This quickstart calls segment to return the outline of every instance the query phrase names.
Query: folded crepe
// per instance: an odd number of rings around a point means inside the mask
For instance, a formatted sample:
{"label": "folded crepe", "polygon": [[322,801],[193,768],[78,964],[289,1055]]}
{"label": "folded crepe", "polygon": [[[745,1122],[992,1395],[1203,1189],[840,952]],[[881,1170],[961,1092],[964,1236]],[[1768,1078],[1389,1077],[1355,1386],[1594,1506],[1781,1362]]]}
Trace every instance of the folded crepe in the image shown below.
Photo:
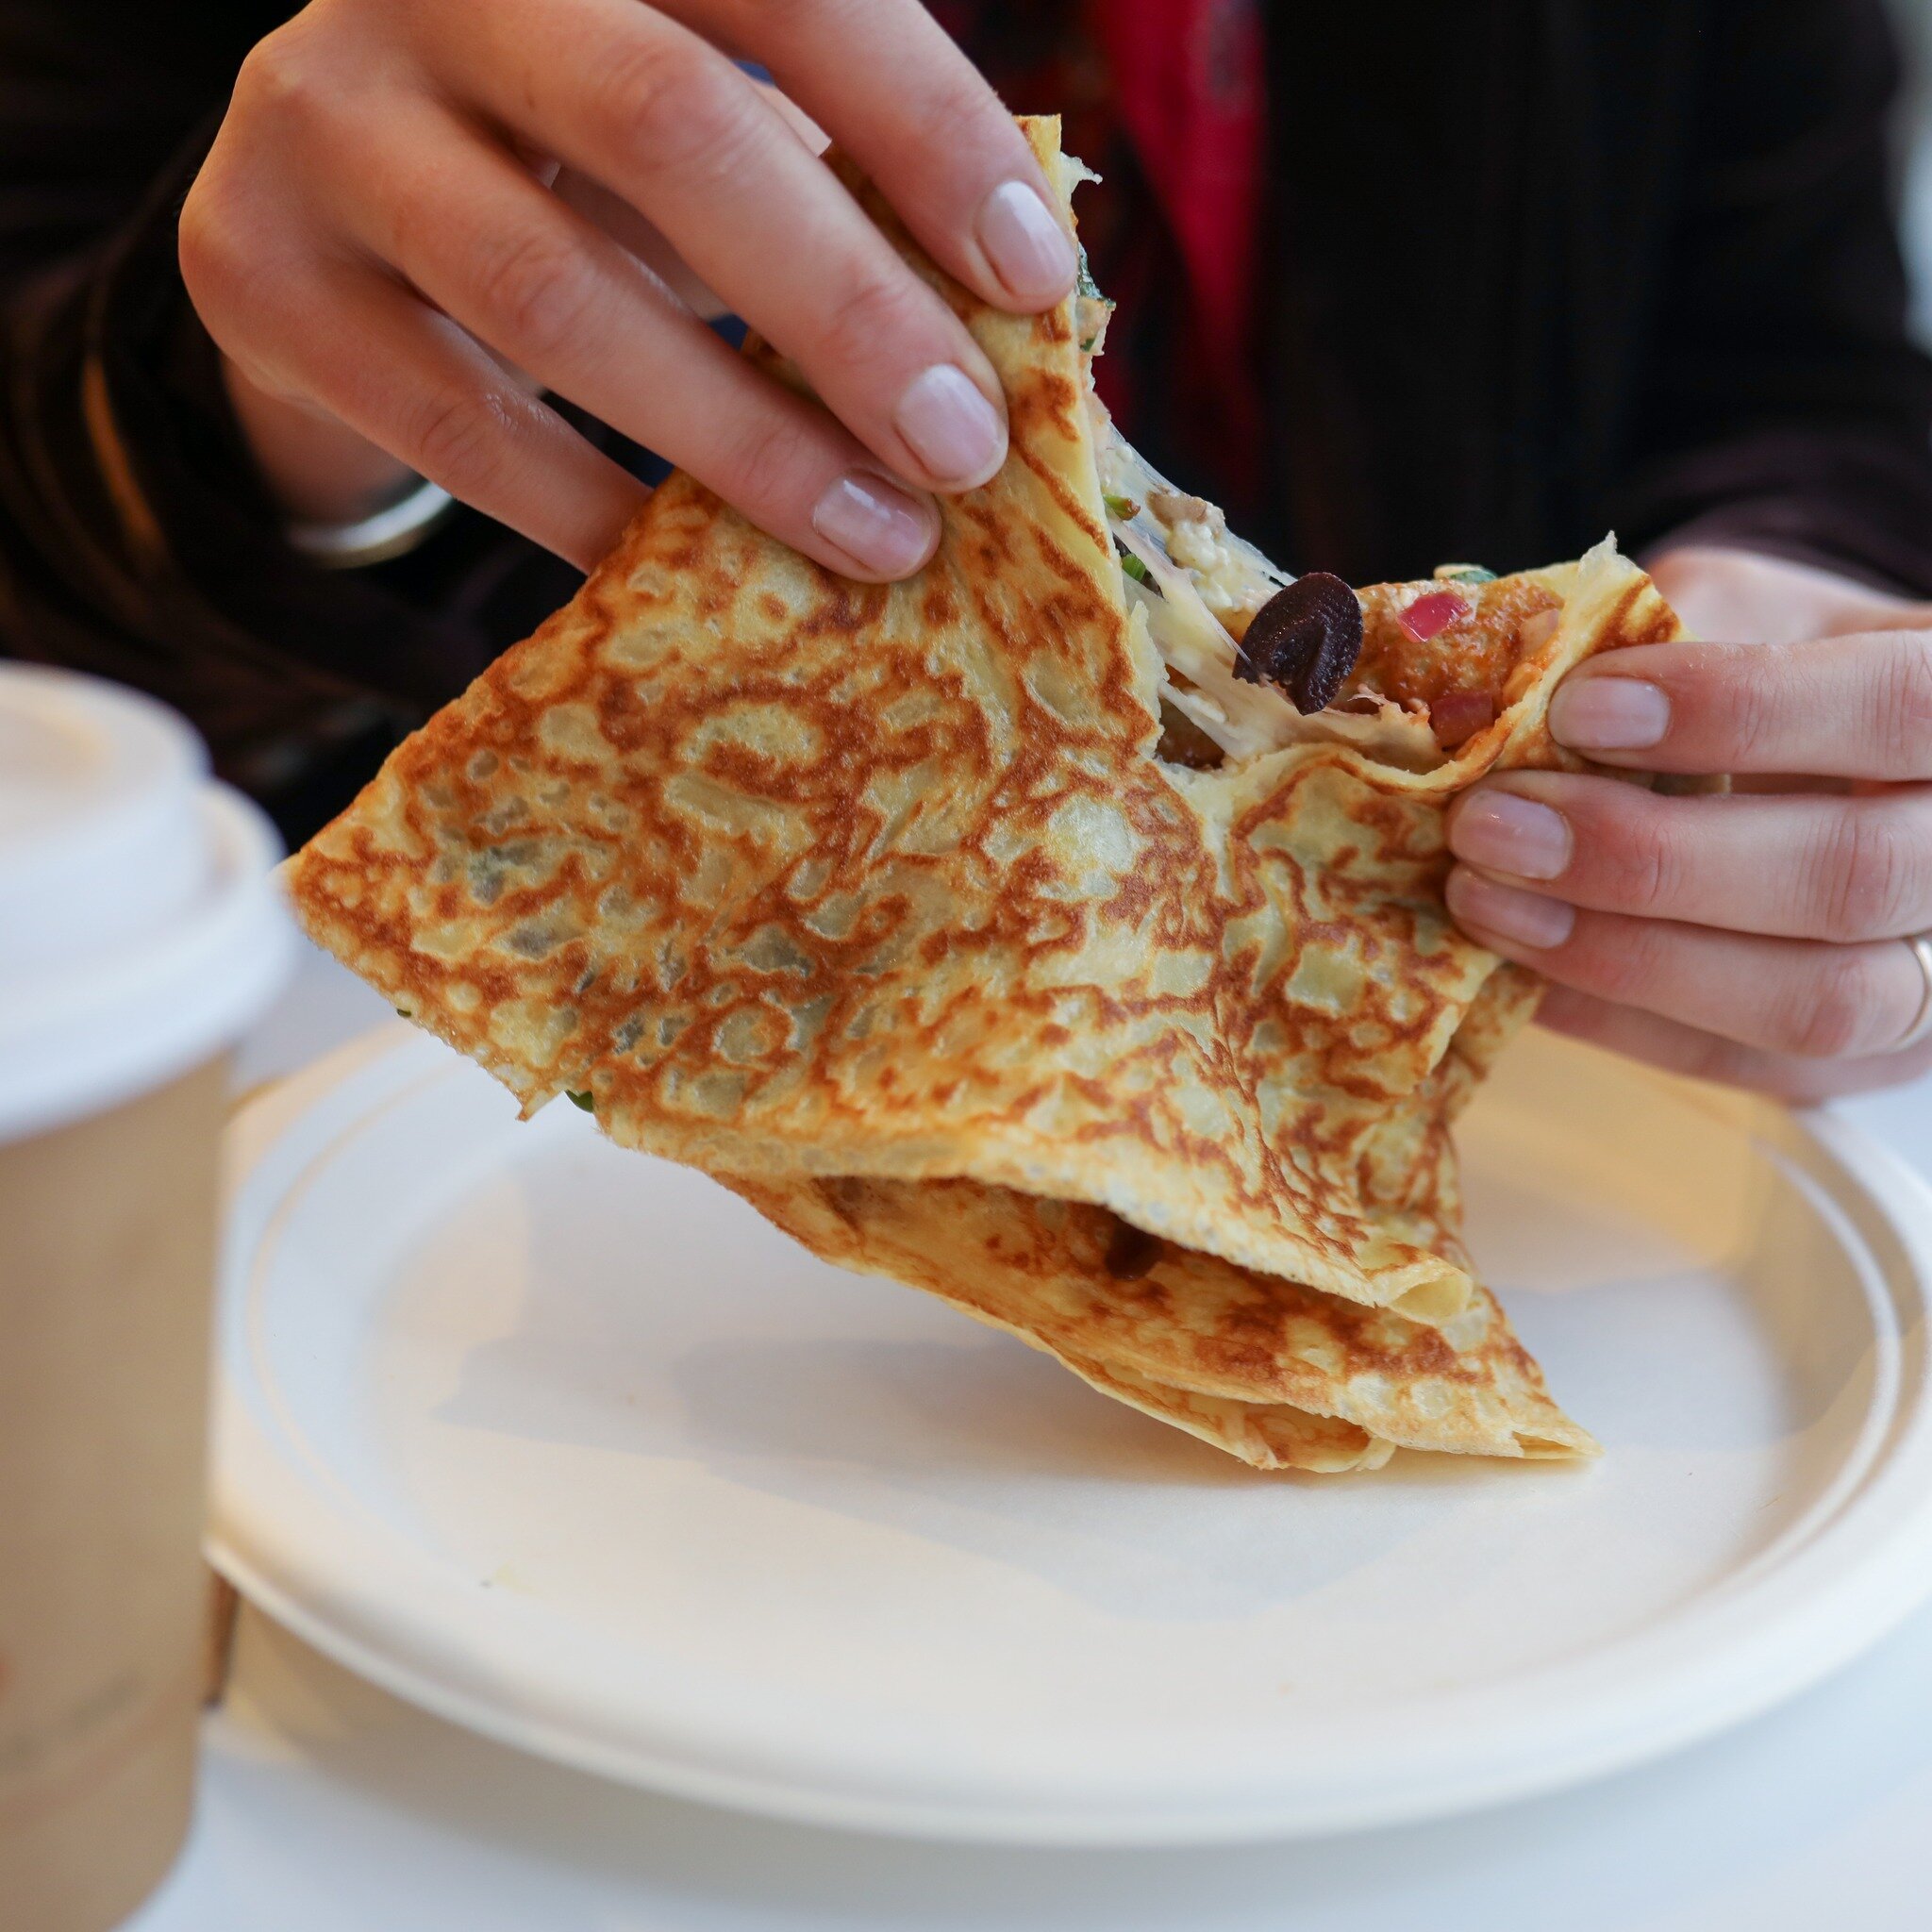
{"label": "folded crepe", "polygon": [[[1006,385],[1012,450],[989,485],[943,503],[938,555],[903,585],[850,583],[767,538],[688,475],[665,481],[578,595],[398,749],[357,802],[291,862],[292,902],[311,936],[535,1108],[569,1092],[617,1142],[702,1167],[829,1260],[908,1281],[1050,1353],[1095,1388],[1265,1468],[1373,1468],[1394,1448],[1574,1457],[1596,1446],[1557,1407],[1461,1247],[1451,1122],[1536,998],[1534,980],[1462,937],[1443,910],[1444,809],[1493,768],[1576,766],[1544,724],[1554,684],[1591,653],[1678,634],[1650,580],[1606,542],[1580,561],[1498,581],[1468,567],[1363,591],[1364,646],[1334,704],[1305,716],[1280,688],[1242,677],[1235,642],[1289,579],[1226,532],[1218,511],[1166,486],[1114,433],[1088,380],[1107,310],[1091,290],[1035,318],[995,311],[942,275],[854,169],[841,172],[870,215],[970,328]],[[1080,175],[1047,120],[1027,132],[1064,200]]]}

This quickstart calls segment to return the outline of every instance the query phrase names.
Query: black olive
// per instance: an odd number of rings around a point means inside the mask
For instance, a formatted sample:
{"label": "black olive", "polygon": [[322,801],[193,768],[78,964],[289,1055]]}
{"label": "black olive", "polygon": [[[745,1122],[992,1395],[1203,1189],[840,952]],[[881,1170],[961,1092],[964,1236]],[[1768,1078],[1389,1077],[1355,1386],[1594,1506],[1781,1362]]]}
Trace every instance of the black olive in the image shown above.
{"label": "black olive", "polygon": [[1359,656],[1363,640],[1363,619],[1359,600],[1348,583],[1329,573],[1315,571],[1300,577],[1273,595],[1253,617],[1236,656],[1235,675],[1250,683],[1270,682],[1283,690],[1304,715],[1319,711],[1334,700]]}

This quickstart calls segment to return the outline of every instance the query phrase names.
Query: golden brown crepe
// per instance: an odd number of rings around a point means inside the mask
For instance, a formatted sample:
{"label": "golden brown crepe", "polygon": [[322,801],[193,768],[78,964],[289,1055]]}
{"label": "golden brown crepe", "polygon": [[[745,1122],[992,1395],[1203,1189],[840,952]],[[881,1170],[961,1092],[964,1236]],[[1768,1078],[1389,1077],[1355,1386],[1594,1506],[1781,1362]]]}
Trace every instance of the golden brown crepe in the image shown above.
{"label": "golden brown crepe", "polygon": [[[1492,766],[1571,765],[1543,724],[1555,680],[1591,652],[1676,634],[1668,607],[1613,546],[1512,584],[1558,614],[1497,643],[1500,715],[1448,756],[1428,736],[1425,702],[1372,688],[1308,720],[1266,688],[1253,717],[1279,744],[1198,770],[1157,758],[1164,702],[1222,729],[1208,688],[1162,666],[1141,591],[1124,584],[1098,471],[1109,435],[1089,391],[1074,306],[1017,318],[981,305],[925,259],[874,192],[845,169],[867,211],[971,328],[1007,387],[1012,454],[990,485],[945,504],[939,555],[905,585],[848,583],[766,538],[689,476],[667,480],[577,597],[397,750],[358,802],[291,862],[291,897],[311,935],[535,1108],[565,1091],[586,1094],[613,1140],[704,1167],[828,1259],[906,1279],[1049,1351],[1095,1386],[1263,1467],[1373,1467],[1395,1445],[1508,1455],[1575,1456],[1595,1445],[1558,1410],[1460,1248],[1449,1121],[1535,998],[1532,982],[1460,935],[1442,909],[1444,808]],[[1143,1279],[1120,1280],[1108,1260],[1123,1222],[1160,1239]],[[1363,592],[1372,616],[1405,610],[1428,586]],[[1030,122],[1036,150],[1067,188],[1055,123]]]}

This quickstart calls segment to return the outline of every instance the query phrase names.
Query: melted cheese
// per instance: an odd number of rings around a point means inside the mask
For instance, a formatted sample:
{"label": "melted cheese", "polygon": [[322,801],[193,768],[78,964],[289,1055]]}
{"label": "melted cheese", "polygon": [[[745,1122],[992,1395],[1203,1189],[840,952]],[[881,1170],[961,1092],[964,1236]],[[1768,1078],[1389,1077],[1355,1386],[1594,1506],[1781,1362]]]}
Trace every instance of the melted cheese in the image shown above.
{"label": "melted cheese", "polygon": [[1102,486],[1117,547],[1141,564],[1145,580],[1123,568],[1123,588],[1130,609],[1140,609],[1169,677],[1162,696],[1234,759],[1308,741],[1343,743],[1405,769],[1426,770],[1443,761],[1424,709],[1366,695],[1306,717],[1274,685],[1250,683],[1236,676],[1237,638],[1262,605],[1291,579],[1251,544],[1229,532],[1219,510],[1177,491],[1125,441],[1098,400],[1091,395]]}

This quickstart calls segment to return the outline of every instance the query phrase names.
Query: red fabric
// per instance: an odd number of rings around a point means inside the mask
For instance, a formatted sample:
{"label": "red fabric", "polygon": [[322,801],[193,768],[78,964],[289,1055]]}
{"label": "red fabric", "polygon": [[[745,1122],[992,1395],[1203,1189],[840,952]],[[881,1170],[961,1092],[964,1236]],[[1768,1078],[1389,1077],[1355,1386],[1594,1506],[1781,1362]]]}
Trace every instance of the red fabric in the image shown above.
{"label": "red fabric", "polygon": [[1114,83],[1117,109],[1180,250],[1187,273],[1194,345],[1206,364],[1200,390],[1211,401],[1239,469],[1250,473],[1258,455],[1259,402],[1253,354],[1255,274],[1263,156],[1264,88],[1261,20],[1256,0],[1089,0],[1089,28],[1104,49]]}

